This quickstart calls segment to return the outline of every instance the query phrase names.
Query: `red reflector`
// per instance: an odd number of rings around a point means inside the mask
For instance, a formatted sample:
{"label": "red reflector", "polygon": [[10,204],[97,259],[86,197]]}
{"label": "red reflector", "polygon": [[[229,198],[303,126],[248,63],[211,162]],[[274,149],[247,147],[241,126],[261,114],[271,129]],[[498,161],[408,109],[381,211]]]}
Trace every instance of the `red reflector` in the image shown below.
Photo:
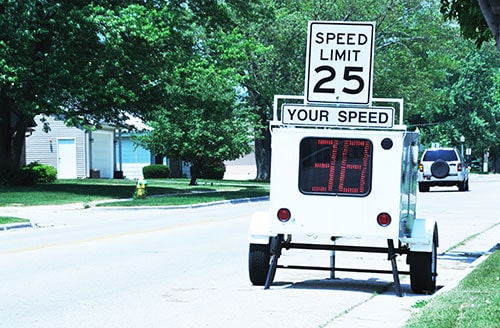
{"label": "red reflector", "polygon": [[377,222],[380,226],[384,227],[388,226],[391,222],[391,216],[387,213],[380,213],[377,217]]}
{"label": "red reflector", "polygon": [[277,216],[280,221],[284,222],[288,221],[291,217],[291,213],[288,209],[284,208],[282,208],[278,210]]}

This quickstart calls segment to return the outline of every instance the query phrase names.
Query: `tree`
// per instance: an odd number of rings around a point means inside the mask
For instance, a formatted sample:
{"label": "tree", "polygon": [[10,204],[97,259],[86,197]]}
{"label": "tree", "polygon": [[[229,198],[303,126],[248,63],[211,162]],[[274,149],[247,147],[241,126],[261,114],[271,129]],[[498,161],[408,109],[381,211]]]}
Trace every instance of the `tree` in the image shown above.
{"label": "tree", "polygon": [[246,116],[244,104],[238,102],[236,97],[237,83],[230,77],[235,75],[231,69],[219,69],[205,62],[193,60],[177,70],[180,80],[177,85],[179,101],[170,108],[157,111],[154,119],[147,123],[153,128],[151,132],[139,138],[139,142],[146,148],[173,159],[178,159],[191,163],[191,178],[190,185],[195,185],[197,178],[202,177],[205,170],[226,160],[233,160],[249,152],[251,137],[251,122]]}
{"label": "tree", "polygon": [[157,73],[163,65],[166,42],[165,38],[170,30],[166,28],[163,9],[132,4],[136,1],[95,1],[91,3],[76,1],[33,1],[1,1],[0,9],[0,172],[13,171],[19,166],[26,128],[33,124],[33,117],[39,114],[57,115],[73,125],[94,125],[103,120],[112,123],[121,121],[126,113],[141,113],[144,109],[143,103],[156,104],[155,99],[161,99],[161,77]]}
{"label": "tree", "polygon": [[[172,85],[171,72],[179,63],[183,63],[195,45],[192,33],[192,26],[202,25],[209,31],[228,24],[228,16],[233,14],[226,3],[212,0],[170,1],[98,0],[89,2],[74,0],[32,0],[20,1],[0,0],[0,172],[12,171],[19,167],[26,129],[33,124],[33,118],[38,114],[60,116],[68,125],[85,126],[96,126],[102,121],[119,126],[129,113],[141,117],[169,103],[168,87]],[[231,5],[244,13],[248,4],[242,1],[236,1]]]}
{"label": "tree", "polygon": [[490,155],[496,160],[500,146],[498,139],[500,129],[497,123],[500,119],[500,105],[495,98],[499,86],[497,78],[500,73],[500,60],[497,53],[490,48],[484,46],[480,49],[471,49],[461,60],[460,65],[450,78],[449,98],[443,112],[446,116],[443,120],[448,127],[447,131],[443,131],[440,138],[446,138],[449,145],[460,147],[460,137],[465,136],[466,146],[472,149],[474,157],[482,157],[485,152],[491,151]]}
{"label": "tree", "polygon": [[441,0],[441,11],[445,18],[449,20],[456,20],[460,25],[463,36],[468,39],[475,40],[476,44],[478,48],[485,42],[493,38],[496,43],[498,51],[500,51],[500,4],[498,0]]}
{"label": "tree", "polygon": [[188,61],[177,65],[173,71],[172,85],[168,90],[170,102],[169,106],[154,112],[154,116],[150,114],[148,123],[153,129],[150,133],[138,138],[140,144],[152,151],[175,160],[181,160],[191,163],[191,178],[190,185],[195,185],[197,178],[204,176],[206,171],[216,165],[221,165],[223,161],[236,159],[249,152],[252,132],[252,122],[247,105],[243,102],[240,85],[242,77],[233,66],[242,57],[239,49],[241,37],[237,29],[228,34],[221,29],[210,31],[198,26],[194,31],[197,42]]}

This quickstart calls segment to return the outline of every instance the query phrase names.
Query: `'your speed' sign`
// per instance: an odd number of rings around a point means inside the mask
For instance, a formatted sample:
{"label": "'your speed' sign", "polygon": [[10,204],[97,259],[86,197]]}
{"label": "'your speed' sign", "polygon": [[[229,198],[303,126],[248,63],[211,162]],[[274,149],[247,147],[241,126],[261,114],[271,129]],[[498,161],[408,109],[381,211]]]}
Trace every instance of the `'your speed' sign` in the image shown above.
{"label": "'your speed' sign", "polygon": [[331,22],[309,21],[306,67],[305,89],[306,101],[310,103],[336,103],[369,104],[371,100],[374,45],[375,23],[371,22]]}

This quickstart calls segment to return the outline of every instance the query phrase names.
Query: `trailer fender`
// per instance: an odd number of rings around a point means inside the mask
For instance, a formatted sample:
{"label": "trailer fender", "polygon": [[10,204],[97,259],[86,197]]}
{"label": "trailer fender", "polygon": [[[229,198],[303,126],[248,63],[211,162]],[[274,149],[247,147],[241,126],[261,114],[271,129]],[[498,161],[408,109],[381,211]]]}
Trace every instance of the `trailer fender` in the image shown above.
{"label": "trailer fender", "polygon": [[433,241],[438,248],[438,235],[437,224],[435,220],[422,218],[417,218],[414,222],[411,237],[409,238],[403,238],[402,242],[410,244],[410,250],[413,252],[432,252],[433,248]]}
{"label": "trailer fender", "polygon": [[270,218],[268,212],[255,212],[252,216],[249,229],[248,240],[250,244],[269,244],[270,232]]}

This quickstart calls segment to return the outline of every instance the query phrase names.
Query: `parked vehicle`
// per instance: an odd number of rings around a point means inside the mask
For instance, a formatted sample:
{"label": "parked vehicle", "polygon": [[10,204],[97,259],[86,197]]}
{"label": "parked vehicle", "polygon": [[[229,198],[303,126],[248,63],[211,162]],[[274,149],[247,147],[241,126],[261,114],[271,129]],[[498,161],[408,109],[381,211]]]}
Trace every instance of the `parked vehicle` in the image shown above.
{"label": "parked vehicle", "polygon": [[420,192],[428,192],[431,186],[457,186],[460,191],[469,191],[469,176],[467,166],[462,156],[458,150],[454,148],[431,148],[425,150],[419,163],[418,182]]}

